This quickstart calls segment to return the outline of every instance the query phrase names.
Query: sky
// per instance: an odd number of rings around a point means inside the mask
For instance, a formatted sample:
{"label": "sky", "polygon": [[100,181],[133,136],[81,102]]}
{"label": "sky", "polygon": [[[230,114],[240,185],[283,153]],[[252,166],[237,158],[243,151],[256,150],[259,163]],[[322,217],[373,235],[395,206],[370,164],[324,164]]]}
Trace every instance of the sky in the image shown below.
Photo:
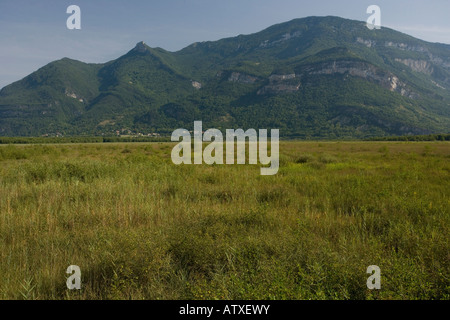
{"label": "sky", "polygon": [[[446,0],[338,0],[205,0],[34,0],[0,0],[0,88],[21,79],[52,61],[67,57],[85,62],[102,63],[115,59],[132,49],[140,40],[152,47],[160,47],[170,51],[177,51],[195,42],[218,40],[222,38],[258,32],[274,24],[309,16],[325,16],[330,15],[362,21],[366,21],[369,16],[366,12],[368,6],[375,4],[381,8],[381,26],[391,28],[430,42],[438,42],[450,44],[450,1]],[[69,30],[65,24],[70,15],[66,12],[69,5],[78,5],[81,10],[81,30]]]}

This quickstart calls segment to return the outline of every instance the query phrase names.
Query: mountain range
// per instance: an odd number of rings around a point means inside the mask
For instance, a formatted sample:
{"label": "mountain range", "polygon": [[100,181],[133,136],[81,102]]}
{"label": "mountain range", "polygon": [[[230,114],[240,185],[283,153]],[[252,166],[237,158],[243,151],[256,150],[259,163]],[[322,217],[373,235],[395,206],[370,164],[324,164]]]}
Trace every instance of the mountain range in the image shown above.
{"label": "mountain range", "polygon": [[170,52],[160,48],[152,48],[141,41],[127,53],[115,60],[99,64],[89,64],[67,58],[52,62],[26,77],[3,88],[0,92],[0,136],[73,135],[111,135],[129,133],[155,133],[167,135],[177,128],[192,130],[194,120],[202,120],[204,128],[251,128],[280,129],[280,137],[315,138],[361,138],[392,135],[450,133],[450,45],[426,42],[388,28],[369,30],[364,22],[329,16],[301,18],[275,25],[257,33],[218,40],[195,43],[177,52]]}

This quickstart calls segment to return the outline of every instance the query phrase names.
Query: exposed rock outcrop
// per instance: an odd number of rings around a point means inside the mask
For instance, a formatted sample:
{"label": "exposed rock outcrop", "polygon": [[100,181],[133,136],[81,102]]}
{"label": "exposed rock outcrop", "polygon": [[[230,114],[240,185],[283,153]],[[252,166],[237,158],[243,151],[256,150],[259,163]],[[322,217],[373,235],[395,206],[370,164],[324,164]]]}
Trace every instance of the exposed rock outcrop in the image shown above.
{"label": "exposed rock outcrop", "polygon": [[265,86],[259,90],[258,89],[257,95],[270,94],[289,93],[293,92],[298,91],[301,85],[299,84],[295,85],[291,85],[280,83],[273,83],[275,84],[270,84]]}
{"label": "exposed rock outcrop", "polygon": [[300,37],[302,35],[302,31],[299,30],[291,33],[287,33],[282,35],[281,38],[273,41],[266,40],[260,43],[259,47],[261,48],[265,48],[270,47],[282,42],[287,41],[291,39]]}
{"label": "exposed rock outcrop", "polygon": [[399,43],[388,41],[385,42],[385,47],[391,47],[396,48],[401,50],[419,52],[425,52],[423,53],[429,52],[427,48],[420,46],[412,45],[405,43]]}
{"label": "exposed rock outcrop", "polygon": [[244,73],[236,72],[232,72],[228,78],[228,81],[233,82],[243,83],[250,84],[255,83],[258,79],[257,77],[249,75]]}
{"label": "exposed rock outcrop", "polygon": [[395,61],[399,62],[409,67],[414,71],[424,73],[428,75],[432,74],[433,72],[433,68],[431,64],[428,61],[424,60],[404,59],[402,59],[396,58]]}
{"label": "exposed rock outcrop", "polygon": [[399,78],[390,72],[384,71],[372,65],[365,62],[341,60],[339,61],[326,62],[307,66],[301,71],[300,78],[304,75],[322,75],[345,74],[366,79],[392,91],[399,92],[402,96],[406,96],[413,99],[419,96],[407,88],[406,84],[399,80]]}
{"label": "exposed rock outcrop", "polygon": [[357,37],[356,41],[359,43],[363,44],[370,48],[371,47],[375,46],[378,43],[374,40],[367,40],[360,37]]}
{"label": "exposed rock outcrop", "polygon": [[75,93],[70,91],[66,89],[65,91],[65,95],[68,97],[70,97],[78,100],[78,101],[83,103],[84,101],[84,99],[80,97],[76,94]]}
{"label": "exposed rock outcrop", "polygon": [[134,50],[140,53],[143,53],[147,51],[147,46],[146,46],[144,41],[140,41],[142,42],[138,42],[135,47]]}
{"label": "exposed rock outcrop", "polygon": [[291,74],[281,74],[283,75],[276,74],[272,74],[269,78],[270,81],[281,81],[285,80],[294,79],[296,77],[295,73]]}
{"label": "exposed rock outcrop", "polygon": [[197,89],[201,89],[202,88],[202,84],[199,82],[195,81],[191,81],[191,85],[195,88]]}
{"label": "exposed rock outcrop", "polygon": [[[377,41],[370,39],[364,39],[358,36],[355,41],[358,43],[365,45],[370,48],[370,47],[381,46],[398,49],[404,51],[408,51],[424,53],[429,59],[429,63],[433,63],[437,65],[445,68],[450,70],[450,60],[445,60],[438,56],[433,55],[428,48],[418,45],[413,45],[406,43],[400,43],[389,41],[385,41],[383,45],[383,43],[377,43]],[[406,60],[412,60],[410,59],[403,59]]]}
{"label": "exposed rock outcrop", "polygon": [[296,76],[293,72],[292,74],[272,74],[269,78],[269,84],[265,86],[258,90],[257,95],[269,94],[289,93],[293,92],[298,91],[301,85],[299,81],[295,81]]}

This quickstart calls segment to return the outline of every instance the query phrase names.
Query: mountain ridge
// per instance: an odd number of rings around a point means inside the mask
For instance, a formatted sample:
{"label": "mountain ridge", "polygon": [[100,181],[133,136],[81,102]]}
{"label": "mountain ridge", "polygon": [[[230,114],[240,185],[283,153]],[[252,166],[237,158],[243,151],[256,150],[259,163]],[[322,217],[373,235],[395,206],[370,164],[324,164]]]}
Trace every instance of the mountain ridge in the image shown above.
{"label": "mountain ridge", "polygon": [[447,133],[450,129],[450,45],[426,42],[388,28],[374,31],[366,28],[363,22],[329,16],[300,18],[274,25],[256,33],[217,40],[195,43],[175,52],[149,47],[142,41],[121,57],[105,63],[89,64],[65,58],[50,63],[21,80],[0,89],[0,135],[40,135],[61,132],[67,135],[98,134],[109,135],[124,131],[169,133],[179,127],[191,127],[194,120],[203,120],[205,125],[222,129],[230,127],[280,128],[283,135],[304,138],[362,138],[385,135]]}

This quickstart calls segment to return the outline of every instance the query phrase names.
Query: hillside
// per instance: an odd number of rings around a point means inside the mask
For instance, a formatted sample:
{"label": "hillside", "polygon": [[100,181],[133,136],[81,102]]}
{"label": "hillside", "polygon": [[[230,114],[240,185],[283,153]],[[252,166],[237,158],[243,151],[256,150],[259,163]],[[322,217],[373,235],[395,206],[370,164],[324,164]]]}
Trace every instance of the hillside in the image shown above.
{"label": "hillside", "polygon": [[170,52],[160,48],[152,48],[141,42],[123,56],[104,64],[87,64],[66,58],[50,63],[25,78],[0,90],[0,136],[23,136],[61,133],[65,135],[100,134],[112,135],[117,131],[167,134],[179,127],[192,128],[194,120],[203,120],[204,127],[227,128],[279,128],[282,137],[319,138],[362,138],[388,135],[450,133],[450,45],[429,43],[390,29],[370,30],[365,27],[365,23],[336,17],[307,17],[272,26],[258,33],[214,41],[195,43],[177,52]]}

